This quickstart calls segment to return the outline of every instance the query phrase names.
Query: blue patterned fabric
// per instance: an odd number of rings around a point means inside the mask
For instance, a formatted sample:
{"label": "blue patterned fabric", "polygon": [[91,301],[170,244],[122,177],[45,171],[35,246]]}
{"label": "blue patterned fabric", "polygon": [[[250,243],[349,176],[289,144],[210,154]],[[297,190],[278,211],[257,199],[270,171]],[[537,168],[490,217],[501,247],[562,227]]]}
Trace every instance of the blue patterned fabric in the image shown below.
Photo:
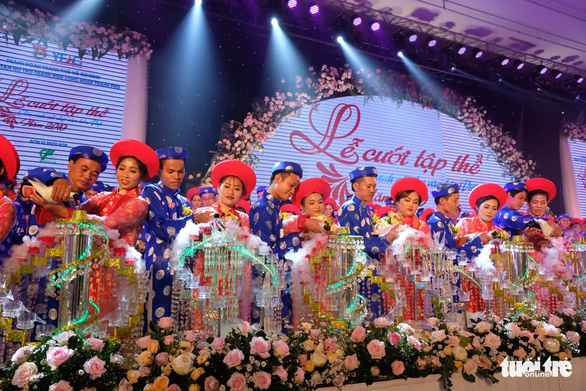
{"label": "blue patterned fabric", "polygon": [[438,211],[435,211],[430,218],[428,222],[432,238],[440,243],[443,243],[446,248],[456,251],[457,254],[471,259],[479,254],[483,246],[480,238],[476,237],[462,246],[457,246],[455,241],[454,232],[454,225],[451,218]]}
{"label": "blue patterned fabric", "polygon": [[73,158],[78,157],[89,159],[95,161],[99,163],[101,168],[101,172],[105,171],[107,167],[109,160],[107,156],[104,152],[97,148],[88,146],[78,146],[71,149],[69,156],[69,161]]}
{"label": "blue patterned fabric", "polygon": [[507,206],[503,206],[496,214],[493,220],[494,224],[498,227],[504,230],[508,233],[510,237],[517,235],[519,235],[521,231],[527,228],[527,227],[533,219],[530,215],[524,215],[518,211],[516,211],[511,208]]}
{"label": "blue patterned fabric", "polygon": [[22,240],[26,233],[27,225],[27,221],[25,212],[23,207],[19,202],[14,202],[16,213],[16,220],[14,225],[6,237],[0,245],[0,260],[8,258],[12,255],[11,248],[13,245],[17,245],[22,244]]}
{"label": "blue patterned fabric", "polygon": [[162,317],[171,316],[171,294],[173,281],[169,266],[172,241],[187,222],[193,219],[193,214],[183,215],[183,207],[191,208],[190,202],[184,197],[179,194],[179,190],[172,190],[160,183],[148,185],[143,189],[141,195],[149,205],[149,212],[145,223],[147,228],[144,235],[145,243],[145,262],[147,270],[151,268],[152,291],[149,295],[147,314],[147,320],[157,321]]}
{"label": "blue patterned fabric", "polygon": [[377,170],[375,167],[370,166],[368,167],[361,167],[354,170],[349,173],[349,177],[350,181],[353,181],[360,178],[365,177],[375,177],[375,179],[378,175]]}
{"label": "blue patterned fabric", "polygon": [[457,184],[451,184],[453,185],[443,187],[443,188],[431,192],[433,198],[437,198],[453,194],[459,193],[460,189],[459,185]]}

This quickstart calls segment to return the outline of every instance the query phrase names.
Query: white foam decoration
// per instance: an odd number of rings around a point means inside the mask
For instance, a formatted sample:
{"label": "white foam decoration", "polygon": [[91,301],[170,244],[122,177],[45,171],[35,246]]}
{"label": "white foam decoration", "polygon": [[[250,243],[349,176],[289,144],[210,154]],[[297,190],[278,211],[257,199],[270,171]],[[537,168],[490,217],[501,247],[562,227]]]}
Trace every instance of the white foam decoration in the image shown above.
{"label": "white foam decoration", "polygon": [[191,236],[199,236],[200,232],[202,232],[202,227],[200,224],[196,224],[190,219],[186,224],[184,228],[180,230],[178,234],[173,241],[171,251],[171,255],[170,257],[172,261],[178,262],[181,260],[181,256],[183,252],[191,243]]}
{"label": "white foam decoration", "polygon": [[491,252],[495,245],[485,245],[482,249],[478,256],[475,258],[473,260],[475,268],[476,268],[475,273],[480,273],[489,276],[495,276],[497,272],[496,268],[491,257]]}
{"label": "white foam decoration", "polygon": [[403,255],[405,248],[415,245],[420,245],[427,248],[432,248],[432,242],[430,236],[423,232],[406,225],[399,227],[403,229],[399,233],[396,239],[392,242],[391,246],[391,250],[393,255],[401,257]]}
{"label": "white foam decoration", "polygon": [[539,263],[539,273],[544,276],[545,279],[553,279],[556,274],[562,274],[566,278],[571,278],[571,272],[564,264],[561,260],[565,252],[564,238],[556,238],[554,239],[550,239],[551,247],[543,247],[541,251],[541,260]]}

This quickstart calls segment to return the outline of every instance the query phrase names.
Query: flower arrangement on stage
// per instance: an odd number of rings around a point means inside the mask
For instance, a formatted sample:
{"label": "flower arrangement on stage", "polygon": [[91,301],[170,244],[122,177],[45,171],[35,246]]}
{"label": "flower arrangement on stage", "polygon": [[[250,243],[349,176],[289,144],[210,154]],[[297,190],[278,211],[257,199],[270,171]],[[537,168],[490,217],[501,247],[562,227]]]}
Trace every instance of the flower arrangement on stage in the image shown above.
{"label": "flower arrangement on stage", "polygon": [[67,331],[52,337],[44,337],[39,346],[31,345],[25,345],[16,351],[7,365],[0,369],[0,389],[5,391],[14,390],[67,391],[116,390],[120,381],[124,377],[125,371],[122,365],[124,360],[123,356],[119,354],[120,344],[112,340],[103,340],[95,338],[84,338],[71,331]]}
{"label": "flower arrangement on stage", "polygon": [[562,134],[571,140],[586,142],[586,125],[578,123],[565,123],[562,129]]}
{"label": "flower arrangement on stage", "polygon": [[496,125],[486,118],[486,110],[476,106],[474,98],[465,98],[446,88],[443,92],[437,92],[437,87],[433,85],[420,85],[412,77],[389,70],[352,70],[348,64],[343,68],[330,67],[324,64],[319,71],[309,68],[311,76],[305,79],[298,75],[295,80],[295,91],[278,92],[272,97],[265,97],[263,102],[257,106],[253,112],[249,112],[243,122],[231,121],[223,125],[222,136],[218,144],[218,150],[202,183],[208,178],[215,164],[228,159],[238,159],[254,167],[258,159],[255,153],[264,151],[262,146],[277,131],[284,122],[290,121],[293,116],[299,116],[305,108],[318,104],[322,100],[339,95],[363,95],[368,99],[373,99],[375,95],[383,99],[394,99],[399,105],[405,100],[419,105],[423,108],[436,109],[462,122],[472,135],[480,139],[481,144],[492,151],[497,162],[505,168],[506,173],[518,180],[526,180],[534,175],[535,163],[524,158],[522,152],[517,149],[515,140],[506,133],[500,125]]}
{"label": "flower arrangement on stage", "polygon": [[148,60],[153,52],[146,36],[134,31],[113,26],[106,27],[93,25],[86,22],[80,22],[63,20],[49,13],[44,13],[36,9],[32,11],[24,7],[16,7],[13,1],[9,1],[9,5],[0,5],[0,32],[11,35],[15,44],[37,42],[38,47],[34,48],[41,54],[49,41],[57,44],[65,50],[70,46],[77,48],[81,59],[87,52],[91,54],[92,59],[99,59],[112,50],[116,51],[119,58],[128,58],[138,55],[145,55]]}
{"label": "flower arrangement on stage", "polygon": [[352,383],[370,383],[391,379],[420,377],[438,373],[445,389],[450,389],[454,374],[459,373],[469,382],[481,377],[493,382],[498,381],[494,376],[505,358],[512,360],[543,359],[566,360],[581,353],[580,347],[586,336],[586,323],[584,314],[567,309],[548,318],[531,318],[523,313],[503,319],[491,316],[484,320],[478,320],[466,329],[455,323],[444,322],[441,312],[428,319],[426,329],[419,335],[407,324],[394,325],[387,318],[378,318],[373,322],[345,332],[330,333],[326,322],[316,326],[302,322],[298,330],[290,330],[290,336],[273,334],[268,335],[245,322],[224,337],[201,339],[192,331],[178,333],[173,331],[171,318],[162,318],[159,324],[151,324],[151,332],[136,342],[143,350],[136,358],[137,364],[120,384],[121,391],[142,390],[236,391],[253,390],[309,390],[321,386],[339,386]]}

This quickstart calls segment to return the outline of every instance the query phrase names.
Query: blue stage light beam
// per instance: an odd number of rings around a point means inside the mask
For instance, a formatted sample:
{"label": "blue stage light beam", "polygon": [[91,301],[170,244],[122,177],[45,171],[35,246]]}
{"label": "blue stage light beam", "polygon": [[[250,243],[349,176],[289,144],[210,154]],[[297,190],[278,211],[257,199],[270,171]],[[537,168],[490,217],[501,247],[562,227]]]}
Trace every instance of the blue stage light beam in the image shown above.
{"label": "blue stage light beam", "polygon": [[425,88],[426,91],[435,99],[442,99],[444,89],[435,79],[430,76],[421,68],[411,60],[402,52],[398,52],[398,57],[402,60],[406,67],[409,72],[420,86]]}
{"label": "blue stage light beam", "polygon": [[263,92],[270,94],[277,90],[283,90],[283,79],[286,85],[296,85],[296,76],[301,76],[304,81],[309,76],[308,63],[285,32],[281,27],[278,19],[274,16],[271,20],[272,27],[266,59],[266,65],[263,71]]}
{"label": "blue stage light beam", "polygon": [[[337,40],[343,52],[346,59],[354,71],[359,71],[369,70],[374,73],[378,69],[380,68],[380,65],[365,55],[358,49],[353,46],[349,43],[340,35]],[[375,85],[368,82],[368,79],[364,79],[368,87],[374,90]]]}
{"label": "blue stage light beam", "polygon": [[72,22],[83,22],[85,21],[91,23],[92,20],[95,20],[104,5],[104,0],[79,0],[74,3],[60,12],[57,16],[63,21]]}

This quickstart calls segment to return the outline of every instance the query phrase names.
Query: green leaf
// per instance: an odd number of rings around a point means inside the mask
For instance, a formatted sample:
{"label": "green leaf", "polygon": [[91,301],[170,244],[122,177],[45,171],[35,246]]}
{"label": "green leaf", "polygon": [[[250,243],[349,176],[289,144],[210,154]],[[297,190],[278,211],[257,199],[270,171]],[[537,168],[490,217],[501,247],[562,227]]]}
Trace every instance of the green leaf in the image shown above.
{"label": "green leaf", "polygon": [[464,373],[463,371],[462,374],[462,375],[464,379],[470,382],[475,382],[476,379],[474,375]]}
{"label": "green leaf", "polygon": [[15,44],[18,45],[19,45],[20,39],[23,33],[16,31],[14,32],[13,33],[13,39]]}

